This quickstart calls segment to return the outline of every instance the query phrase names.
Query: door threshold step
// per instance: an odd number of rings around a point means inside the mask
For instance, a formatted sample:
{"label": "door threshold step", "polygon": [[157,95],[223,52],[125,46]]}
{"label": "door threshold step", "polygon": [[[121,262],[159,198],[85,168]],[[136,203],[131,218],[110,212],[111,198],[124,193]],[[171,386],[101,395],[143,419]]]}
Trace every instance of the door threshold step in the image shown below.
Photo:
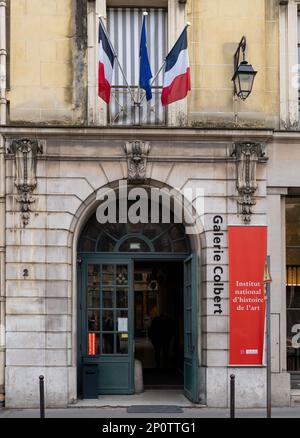
{"label": "door threshold step", "polygon": [[147,390],[142,393],[130,395],[101,395],[96,399],[86,399],[84,400],[80,399],[75,403],[69,406],[74,408],[78,407],[100,408],[118,408],[116,407],[127,408],[133,406],[175,406],[184,408],[203,407],[203,405],[196,404],[187,399],[181,390]]}
{"label": "door threshold step", "polygon": [[144,385],[144,389],[147,390],[182,390],[183,392],[183,386],[179,385]]}
{"label": "door threshold step", "polygon": [[127,409],[127,413],[149,413],[166,414],[175,413],[182,414],[183,412],[183,408],[175,405],[135,405],[133,406],[129,406]]}

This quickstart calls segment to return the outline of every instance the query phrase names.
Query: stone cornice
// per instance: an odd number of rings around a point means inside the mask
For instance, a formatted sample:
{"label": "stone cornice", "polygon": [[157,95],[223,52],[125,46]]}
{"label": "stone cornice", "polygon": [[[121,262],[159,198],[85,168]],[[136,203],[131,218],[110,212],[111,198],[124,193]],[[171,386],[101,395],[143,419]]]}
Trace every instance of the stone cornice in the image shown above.
{"label": "stone cornice", "polygon": [[[197,156],[193,156],[189,157],[185,156],[165,156],[162,155],[158,156],[153,156],[148,158],[149,163],[165,162],[174,163],[214,163],[235,162],[235,158],[228,156],[219,157]],[[94,156],[70,155],[46,155],[39,157],[39,161],[83,161],[88,162],[95,161],[99,162],[99,160],[102,162],[125,162],[127,161],[126,157],[120,155],[106,156],[108,157],[98,156]],[[6,156],[7,160],[12,159],[12,157]],[[268,160],[266,159],[260,161],[265,162]]]}
{"label": "stone cornice", "polygon": [[300,131],[275,131],[273,134],[272,139],[274,142],[279,143],[283,142],[284,143],[288,142],[291,143],[295,143],[300,144]]}
{"label": "stone cornice", "polygon": [[160,140],[173,140],[218,141],[225,141],[254,140],[264,142],[268,142],[273,137],[274,131],[262,129],[246,129],[242,130],[226,129],[203,129],[187,128],[145,127],[141,128],[131,127],[118,128],[106,127],[52,127],[48,126],[42,127],[30,127],[2,126],[0,132],[5,138],[32,137],[42,139],[58,137],[62,139],[81,139],[85,140],[106,139],[124,139],[133,140],[138,137],[142,140],[149,140],[153,139]]}

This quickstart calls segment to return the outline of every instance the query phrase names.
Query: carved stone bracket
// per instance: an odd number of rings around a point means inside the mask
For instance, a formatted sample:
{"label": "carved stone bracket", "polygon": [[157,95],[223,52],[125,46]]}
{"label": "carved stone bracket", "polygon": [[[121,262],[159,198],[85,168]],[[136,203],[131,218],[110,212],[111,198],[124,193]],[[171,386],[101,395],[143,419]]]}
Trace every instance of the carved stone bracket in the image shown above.
{"label": "carved stone bracket", "polygon": [[149,142],[145,142],[138,140],[133,140],[135,141],[130,141],[125,144],[124,148],[127,158],[128,176],[128,180],[135,182],[139,182],[144,180],[146,176],[146,172],[148,156],[150,149]]}
{"label": "carved stone bracket", "polygon": [[257,189],[256,172],[258,162],[265,162],[266,160],[265,154],[261,143],[243,142],[239,143],[235,143],[232,156],[236,158],[236,168],[237,170],[236,187],[239,194],[238,205],[238,211],[241,215],[245,224],[249,224],[251,221],[252,208],[256,203],[254,196]]}
{"label": "carved stone bracket", "polygon": [[33,191],[36,187],[37,183],[36,176],[37,155],[43,153],[43,149],[41,145],[37,140],[22,138],[23,139],[13,140],[8,149],[8,153],[14,154],[15,168],[14,183],[17,188],[19,196],[18,195],[17,200],[21,205],[21,214],[24,227],[29,223],[30,218],[31,206],[35,201],[32,195]]}

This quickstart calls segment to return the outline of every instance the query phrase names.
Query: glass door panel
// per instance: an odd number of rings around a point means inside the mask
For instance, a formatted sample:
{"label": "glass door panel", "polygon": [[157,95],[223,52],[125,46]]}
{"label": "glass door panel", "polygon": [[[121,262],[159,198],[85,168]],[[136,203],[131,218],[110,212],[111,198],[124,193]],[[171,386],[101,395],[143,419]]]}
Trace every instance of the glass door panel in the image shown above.
{"label": "glass door panel", "polygon": [[133,392],[133,332],[130,328],[132,320],[132,312],[130,307],[132,298],[132,262],[96,262],[86,262],[86,298],[82,308],[83,318],[86,322],[83,337],[84,363],[98,363],[99,385],[99,394],[109,394],[120,393],[128,394]]}

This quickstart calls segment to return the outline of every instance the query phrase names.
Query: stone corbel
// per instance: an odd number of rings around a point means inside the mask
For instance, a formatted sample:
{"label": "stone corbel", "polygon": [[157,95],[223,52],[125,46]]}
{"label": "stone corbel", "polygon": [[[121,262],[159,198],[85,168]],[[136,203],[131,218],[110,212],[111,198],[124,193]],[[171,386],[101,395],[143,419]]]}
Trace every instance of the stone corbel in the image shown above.
{"label": "stone corbel", "polygon": [[232,155],[236,160],[236,186],[239,196],[237,203],[238,203],[238,213],[242,215],[243,223],[248,224],[251,222],[252,208],[256,203],[254,196],[257,189],[256,172],[258,162],[266,162],[265,154],[261,143],[243,142],[239,143],[235,143]]}
{"label": "stone corbel", "polygon": [[14,140],[9,144],[8,153],[15,155],[14,156],[15,168],[14,183],[18,191],[18,195],[17,200],[21,206],[20,208],[23,226],[28,225],[30,218],[30,214],[32,210],[31,206],[35,201],[32,194],[37,184],[36,175],[37,155],[43,153],[43,148],[40,142],[32,139],[22,138],[23,139]]}
{"label": "stone corbel", "polygon": [[138,140],[132,141],[127,141],[124,148],[127,159],[128,176],[128,180],[132,182],[139,182],[143,181],[146,177],[146,172],[148,156],[150,149],[149,142],[145,142]]}

